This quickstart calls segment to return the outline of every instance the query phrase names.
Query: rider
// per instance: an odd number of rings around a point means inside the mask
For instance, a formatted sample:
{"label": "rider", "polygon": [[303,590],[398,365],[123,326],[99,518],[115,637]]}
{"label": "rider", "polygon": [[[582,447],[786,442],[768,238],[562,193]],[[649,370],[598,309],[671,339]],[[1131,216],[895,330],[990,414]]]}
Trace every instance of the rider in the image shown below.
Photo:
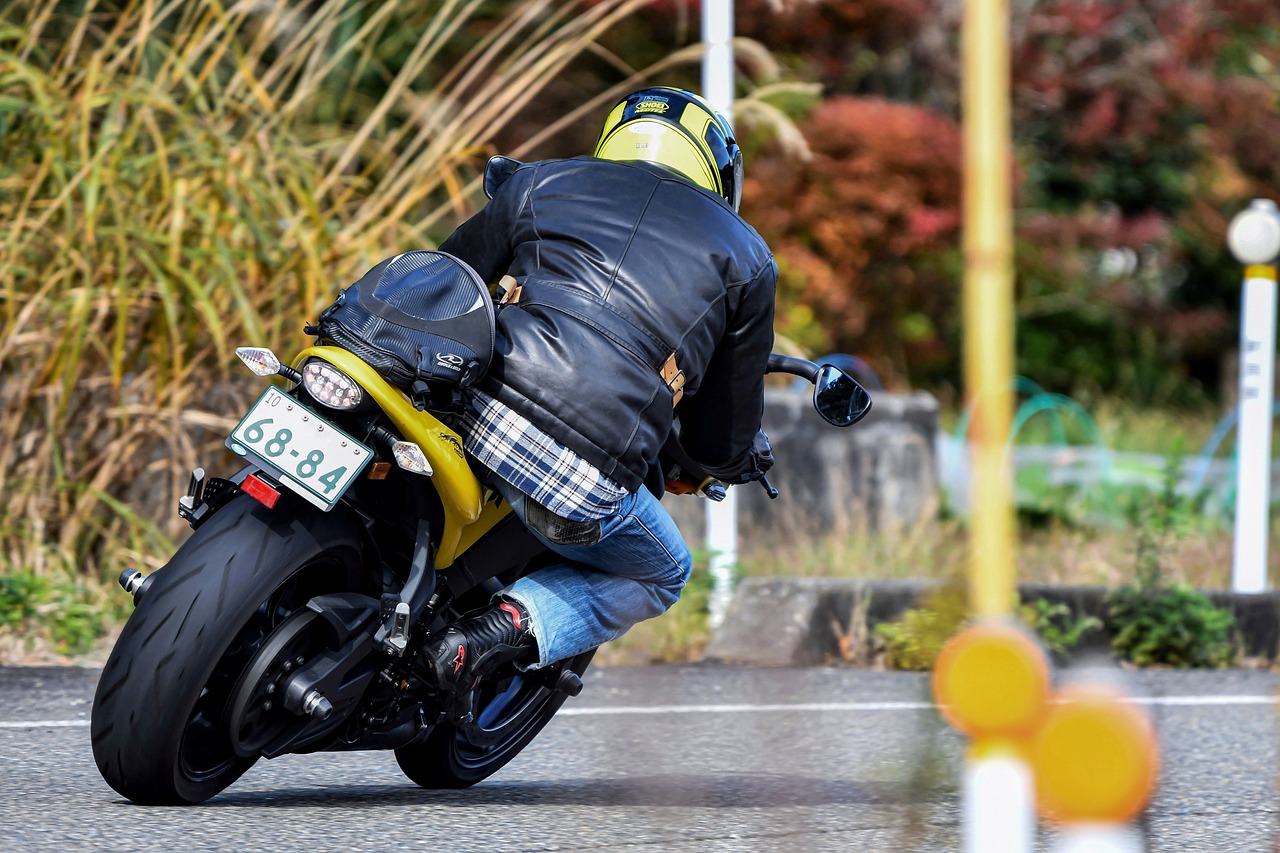
{"label": "rider", "polygon": [[691,569],[692,557],[671,517],[659,502],[663,480],[656,461],[678,415],[681,446],[711,477],[735,485],[761,478],[772,464],[771,448],[761,429],[765,365],[772,347],[776,266],[765,242],[738,214],[743,178],[741,153],[727,120],[691,91],[648,87],[624,97],[608,114],[594,156],[526,163],[495,157],[485,174],[490,203],[462,225],[439,247],[472,265],[487,282],[504,277],[495,358],[479,390],[468,397],[460,426],[469,453],[495,475],[490,479],[530,530],[564,560],[535,571],[504,590],[487,609],[459,621],[426,643],[426,659],[441,687],[460,692],[506,661],[532,669],[584,652],[621,635],[638,621],[660,615],[677,600]]}

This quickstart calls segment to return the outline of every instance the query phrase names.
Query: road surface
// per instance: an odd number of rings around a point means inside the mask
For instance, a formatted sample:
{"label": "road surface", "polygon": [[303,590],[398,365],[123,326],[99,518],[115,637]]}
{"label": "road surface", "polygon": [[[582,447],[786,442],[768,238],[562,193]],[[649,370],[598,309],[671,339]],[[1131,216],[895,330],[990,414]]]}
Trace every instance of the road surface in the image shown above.
{"label": "road surface", "polygon": [[[585,689],[520,757],[490,780],[464,792],[418,790],[401,775],[390,752],[289,756],[259,764],[224,794],[199,807],[158,809],[131,806],[101,781],[90,754],[87,726],[96,670],[0,668],[0,851],[314,851],[363,850],[524,851],[855,851],[957,850],[959,836],[957,782],[963,744],[931,708],[924,676],[837,668],[769,670],[702,666],[593,668]],[[1150,851],[1274,851],[1277,816],[1277,674],[1258,671],[1179,673],[1129,673],[1132,691],[1145,697],[1159,729],[1163,752],[1160,789],[1141,827]]]}

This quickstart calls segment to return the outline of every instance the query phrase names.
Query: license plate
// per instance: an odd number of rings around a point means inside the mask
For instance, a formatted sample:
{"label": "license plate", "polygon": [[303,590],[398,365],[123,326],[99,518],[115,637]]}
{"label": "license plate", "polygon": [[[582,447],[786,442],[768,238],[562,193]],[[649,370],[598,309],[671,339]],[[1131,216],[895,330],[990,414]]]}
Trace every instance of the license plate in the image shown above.
{"label": "license plate", "polygon": [[268,388],[228,437],[226,444],[232,451],[261,465],[284,485],[320,509],[327,511],[333,507],[373,454],[370,449],[277,388],[273,386]]}

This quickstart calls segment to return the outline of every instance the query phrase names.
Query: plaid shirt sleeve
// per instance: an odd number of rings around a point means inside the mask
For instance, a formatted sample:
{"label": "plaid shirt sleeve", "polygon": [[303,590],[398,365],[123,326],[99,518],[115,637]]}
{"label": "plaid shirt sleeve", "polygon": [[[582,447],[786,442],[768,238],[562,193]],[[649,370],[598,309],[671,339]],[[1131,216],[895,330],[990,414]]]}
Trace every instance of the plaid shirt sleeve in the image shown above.
{"label": "plaid shirt sleeve", "polygon": [[613,514],[627,491],[589,463],[504,404],[472,388],[464,406],[461,425],[466,449],[474,458],[501,478],[556,515],[575,521],[590,521]]}

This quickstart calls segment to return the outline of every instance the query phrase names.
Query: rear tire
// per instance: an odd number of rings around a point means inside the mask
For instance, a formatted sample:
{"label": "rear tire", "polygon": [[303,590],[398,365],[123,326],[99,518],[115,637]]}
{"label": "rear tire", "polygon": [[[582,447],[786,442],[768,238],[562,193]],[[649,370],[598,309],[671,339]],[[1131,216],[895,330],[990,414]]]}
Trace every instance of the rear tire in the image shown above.
{"label": "rear tire", "polygon": [[92,748],[98,768],[111,788],[138,804],[194,804],[212,797],[240,777],[257,759],[236,756],[227,731],[230,697],[240,674],[271,632],[315,595],[366,588],[359,525],[339,510],[324,514],[287,495],[270,511],[247,496],[238,496],[202,525],[158,574],[127,623],[104,668],[95,696],[91,727]]}
{"label": "rear tire", "polygon": [[[545,726],[565,702],[567,695],[550,687],[548,673],[542,670],[523,673],[501,672],[480,681],[475,721],[465,725],[446,723],[437,726],[422,744],[396,750],[396,759],[404,774],[421,787],[431,789],[455,789],[468,787],[487,778],[515,757]],[[594,649],[558,664],[582,676],[595,653]]]}

